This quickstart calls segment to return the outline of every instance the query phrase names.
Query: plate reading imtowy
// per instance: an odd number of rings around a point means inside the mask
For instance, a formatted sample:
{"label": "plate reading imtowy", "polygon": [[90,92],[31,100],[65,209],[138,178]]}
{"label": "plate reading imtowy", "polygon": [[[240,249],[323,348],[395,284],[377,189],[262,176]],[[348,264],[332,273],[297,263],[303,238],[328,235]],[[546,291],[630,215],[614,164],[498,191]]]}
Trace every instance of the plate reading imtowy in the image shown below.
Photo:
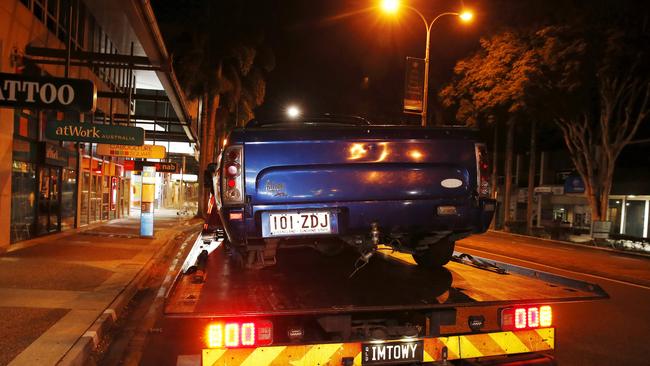
{"label": "plate reading imtowy", "polygon": [[362,365],[378,365],[410,363],[423,361],[424,343],[422,340],[415,340],[411,341],[386,342],[368,343],[362,344]]}
{"label": "plate reading imtowy", "polygon": [[269,234],[272,236],[295,235],[328,234],[332,233],[331,222],[331,214],[327,211],[308,211],[304,212],[299,212],[269,213]]}

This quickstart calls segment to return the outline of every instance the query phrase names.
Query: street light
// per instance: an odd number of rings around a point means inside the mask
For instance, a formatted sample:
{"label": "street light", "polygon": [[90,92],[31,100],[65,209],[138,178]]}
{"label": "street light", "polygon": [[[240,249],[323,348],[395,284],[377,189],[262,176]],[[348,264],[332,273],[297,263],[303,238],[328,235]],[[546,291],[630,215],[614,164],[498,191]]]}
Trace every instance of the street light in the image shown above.
{"label": "street light", "polygon": [[394,13],[398,10],[399,6],[400,5],[398,0],[386,0],[382,1],[381,6],[384,11],[388,13]]}
{"label": "street light", "polygon": [[300,109],[297,106],[293,105],[289,105],[286,110],[287,116],[291,119],[297,119],[302,113]]}
{"label": "street light", "polygon": [[[417,9],[409,5],[404,5],[404,7],[415,12],[420,17],[424,24],[426,31],[425,63],[424,87],[423,100],[423,106],[421,116],[421,123],[422,127],[426,127],[427,122],[428,102],[429,61],[430,49],[430,39],[431,29],[437,20],[444,16],[451,15],[458,16],[462,22],[470,22],[474,16],[472,12],[468,10],[465,10],[459,13],[457,12],[445,12],[438,15],[430,22],[428,22],[425,16]],[[398,0],[382,0],[381,7],[385,13],[396,13],[401,5]]]}

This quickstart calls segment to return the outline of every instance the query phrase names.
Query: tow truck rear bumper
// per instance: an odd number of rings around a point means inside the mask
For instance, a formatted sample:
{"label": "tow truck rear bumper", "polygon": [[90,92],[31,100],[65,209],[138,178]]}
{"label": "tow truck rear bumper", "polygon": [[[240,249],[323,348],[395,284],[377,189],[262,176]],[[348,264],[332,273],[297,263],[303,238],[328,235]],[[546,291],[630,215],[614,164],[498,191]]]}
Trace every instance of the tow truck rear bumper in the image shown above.
{"label": "tow truck rear bumper", "polygon": [[[554,328],[543,328],[541,329],[472,334],[442,337],[432,337],[412,339],[413,342],[422,341],[424,346],[421,362],[432,363],[459,360],[465,360],[471,365],[551,365],[555,363],[552,358],[543,354],[554,350]],[[372,355],[363,353],[363,343],[358,342],[350,343],[333,343],[298,345],[286,345],[252,348],[222,349],[203,349],[202,354],[202,365],[207,366],[234,365],[287,365],[302,366],[323,365],[344,366],[380,365],[382,360],[372,359]],[[536,353],[540,355],[535,357],[503,358],[493,358],[497,356],[503,356]]]}

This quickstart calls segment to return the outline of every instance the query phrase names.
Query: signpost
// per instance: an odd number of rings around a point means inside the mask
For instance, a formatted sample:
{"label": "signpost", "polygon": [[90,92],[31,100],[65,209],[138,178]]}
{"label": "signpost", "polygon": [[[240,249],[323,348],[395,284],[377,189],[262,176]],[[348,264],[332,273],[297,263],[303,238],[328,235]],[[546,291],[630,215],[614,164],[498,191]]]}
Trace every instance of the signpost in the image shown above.
{"label": "signpost", "polygon": [[114,144],[110,145],[104,144],[98,144],[97,149],[97,154],[102,155],[118,157],[152,159],[164,159],[166,156],[166,150],[164,146],[154,145],[131,146]]}
{"label": "signpost", "polygon": [[46,124],[45,133],[46,138],[61,141],[71,141],[120,145],[128,145],[139,146],[143,145],[145,136],[144,129],[137,127],[97,124],[74,122],[50,122]]}
{"label": "signpost", "polygon": [[76,110],[82,112],[89,112],[95,110],[97,94],[94,84],[89,80],[32,76],[18,74],[0,73],[0,107],[21,108],[32,108],[62,110]]}
{"label": "signpost", "polygon": [[141,203],[141,212],[140,235],[142,237],[146,237],[150,238],[154,236],[154,212],[155,190],[155,181],[156,169],[152,166],[143,167],[142,176]]}
{"label": "signpost", "polygon": [[404,90],[404,113],[421,114],[423,110],[424,75],[425,60],[420,58],[406,57],[406,72]]}
{"label": "signpost", "polygon": [[611,231],[612,221],[593,221],[592,223],[591,230],[592,238],[597,239],[608,239]]}
{"label": "signpost", "polygon": [[175,173],[178,171],[178,167],[176,163],[172,162],[152,162],[142,161],[128,160],[124,161],[124,165],[125,170],[130,171],[142,171],[144,167],[149,166],[153,166],[156,168],[156,172],[163,173]]}
{"label": "signpost", "polygon": [[565,193],[585,193],[585,185],[580,175],[572,174],[567,177],[565,181],[564,188]]}

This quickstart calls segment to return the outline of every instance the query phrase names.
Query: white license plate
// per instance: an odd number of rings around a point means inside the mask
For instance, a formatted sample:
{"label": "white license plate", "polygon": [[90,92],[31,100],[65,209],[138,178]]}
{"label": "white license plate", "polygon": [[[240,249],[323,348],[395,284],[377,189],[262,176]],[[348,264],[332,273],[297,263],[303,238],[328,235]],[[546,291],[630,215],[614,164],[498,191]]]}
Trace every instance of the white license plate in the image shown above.
{"label": "white license plate", "polygon": [[269,236],[298,235],[323,234],[328,234],[332,233],[331,216],[330,212],[324,211],[308,211],[304,212],[269,213],[268,217],[269,223]]}

